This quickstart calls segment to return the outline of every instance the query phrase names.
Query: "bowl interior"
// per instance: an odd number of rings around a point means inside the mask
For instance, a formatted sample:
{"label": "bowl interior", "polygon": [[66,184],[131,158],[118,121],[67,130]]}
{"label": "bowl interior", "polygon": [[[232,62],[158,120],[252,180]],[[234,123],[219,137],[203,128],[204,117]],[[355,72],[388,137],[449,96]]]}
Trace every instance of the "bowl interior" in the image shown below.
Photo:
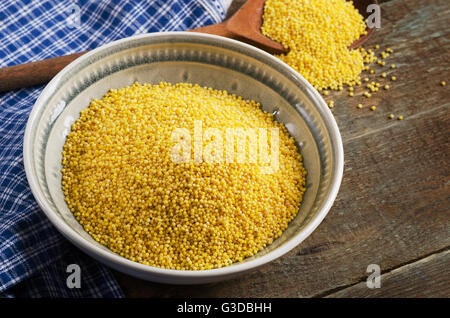
{"label": "bowl interior", "polygon": [[78,118],[81,110],[87,107],[92,99],[102,97],[110,88],[121,88],[135,82],[156,84],[161,81],[174,83],[188,82],[223,90],[261,102],[263,109],[272,112],[277,111],[276,119],[285,125],[298,144],[307,172],[307,188],[299,213],[279,239],[253,257],[245,259],[242,263],[248,263],[280,248],[293,239],[299,242],[309,235],[305,230],[313,221],[324,217],[330,205],[329,198],[340,184],[338,156],[340,137],[330,132],[330,125],[336,125],[322,98],[295,72],[265,53],[231,41],[219,42],[208,36],[188,36],[184,33],[172,34],[163,34],[142,36],[116,42],[96,50],[71,64],[50,83],[35,105],[27,128],[29,135],[27,155],[31,164],[26,176],[35,180],[34,194],[40,197],[46,213],[55,216],[67,225],[84,240],[108,253],[113,253],[90,237],[76,220],[66,205],[61,187],[61,152],[72,123]]}

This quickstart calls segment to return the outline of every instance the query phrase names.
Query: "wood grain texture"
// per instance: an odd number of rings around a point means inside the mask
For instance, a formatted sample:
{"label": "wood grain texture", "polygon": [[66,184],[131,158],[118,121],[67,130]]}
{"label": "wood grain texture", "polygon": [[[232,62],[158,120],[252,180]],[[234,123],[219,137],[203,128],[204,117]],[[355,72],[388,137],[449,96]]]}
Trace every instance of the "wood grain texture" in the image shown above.
{"label": "wood grain texture", "polygon": [[33,86],[47,83],[61,71],[65,67],[86,52],[77,53],[33,62],[8,67],[0,69],[0,92],[6,92],[20,88]]}
{"label": "wood grain texture", "polygon": [[380,288],[368,289],[365,281],[338,292],[332,294],[327,297],[399,297],[442,297],[446,298],[450,297],[450,293],[449,289],[450,283],[450,251],[446,250],[401,267],[385,274],[381,275],[381,284]]}
{"label": "wood grain texture", "polygon": [[[383,48],[390,47],[396,50],[387,62],[396,64],[395,74],[398,79],[390,90],[377,93],[370,99],[347,97],[345,92],[332,93],[328,98],[335,100],[334,113],[344,141],[345,167],[343,182],[335,204],[323,222],[311,236],[287,255],[255,271],[234,280],[199,286],[173,286],[149,283],[120,274],[116,276],[129,297],[319,297],[331,295],[338,296],[374,296],[398,295],[409,297],[420,295],[431,296],[450,295],[450,283],[443,284],[437,273],[439,269],[450,266],[448,255],[440,253],[434,258],[432,254],[446,250],[450,245],[450,170],[449,166],[450,148],[450,85],[441,88],[439,81],[447,80],[450,68],[450,30],[444,26],[449,24],[450,2],[446,0],[394,0],[382,3],[382,27],[369,39],[368,46],[378,44]],[[369,293],[358,286],[365,282],[367,264],[378,263],[385,274],[385,293]],[[389,113],[406,116],[404,121],[386,119]],[[428,281],[413,278],[421,272]],[[354,106],[362,102],[366,107],[360,111]],[[367,109],[372,105],[378,106],[374,113]],[[377,80],[382,69],[375,66]],[[418,293],[422,286],[431,292]],[[425,257],[433,261],[419,261]]]}
{"label": "wood grain texture", "polygon": [[[234,12],[232,16],[219,24],[206,26],[192,30],[190,31],[218,35],[238,40],[255,46],[272,54],[277,54],[286,53],[286,49],[279,43],[270,39],[262,34],[261,31],[262,17],[264,8],[265,0],[248,0]],[[363,0],[367,2],[372,0]]]}

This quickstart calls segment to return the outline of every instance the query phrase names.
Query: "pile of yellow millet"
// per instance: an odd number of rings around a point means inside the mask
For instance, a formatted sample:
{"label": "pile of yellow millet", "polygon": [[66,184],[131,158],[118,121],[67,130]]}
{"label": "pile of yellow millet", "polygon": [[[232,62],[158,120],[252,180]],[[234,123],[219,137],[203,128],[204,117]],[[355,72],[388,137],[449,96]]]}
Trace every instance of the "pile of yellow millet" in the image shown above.
{"label": "pile of yellow millet", "polygon": [[[223,267],[255,254],[280,236],[298,212],[305,189],[305,171],[295,142],[284,126],[275,121],[272,114],[262,111],[259,103],[222,91],[185,83],[171,84],[162,82],[156,85],[135,83],[125,88],[110,91],[100,100],[93,100],[73,125],[63,149],[62,187],[68,207],[87,232],[97,241],[117,253],[133,261],[157,267],[182,270],[202,270]],[[279,169],[272,173],[263,173],[257,163],[199,162],[193,161],[178,163],[172,160],[173,141],[171,137],[175,128],[185,128],[194,131],[196,121],[201,121],[203,128],[279,128]]]}
{"label": "pile of yellow millet", "polygon": [[280,43],[290,51],[286,54],[276,56],[296,70],[318,90],[326,89],[339,90],[344,85],[355,85],[360,79],[360,74],[364,68],[364,62],[371,61],[370,56],[362,49],[348,49],[349,46],[367,32],[364,20],[351,1],[341,0],[268,0],[265,4],[261,30],[263,34]]}
{"label": "pile of yellow millet", "polygon": [[[337,95],[330,96],[330,90],[344,91],[344,86],[348,86],[348,97],[363,97],[368,99],[381,89],[388,90],[392,87],[387,82],[383,86],[373,78],[379,76],[386,81],[396,82],[397,77],[384,71],[379,74],[370,66],[385,68],[390,73],[396,68],[396,64],[386,65],[387,60],[393,53],[392,48],[386,48],[377,56],[374,50],[361,48],[350,49],[351,44],[367,33],[364,18],[354,6],[352,1],[344,0],[269,0],[265,2],[261,32],[266,36],[280,43],[289,50],[287,54],[275,55],[289,65],[304,77],[320,92],[325,96],[330,109],[335,108],[335,101],[331,99]],[[369,109],[373,112],[377,109],[375,105],[370,105]],[[361,76],[363,71],[369,73],[362,80]],[[358,103],[356,109],[363,109],[363,104]],[[388,114],[387,119],[393,119],[395,114]],[[401,121],[404,116],[400,115],[396,118]],[[380,49],[379,45],[375,45],[375,50]],[[372,76],[372,81],[370,82],[367,76]]]}

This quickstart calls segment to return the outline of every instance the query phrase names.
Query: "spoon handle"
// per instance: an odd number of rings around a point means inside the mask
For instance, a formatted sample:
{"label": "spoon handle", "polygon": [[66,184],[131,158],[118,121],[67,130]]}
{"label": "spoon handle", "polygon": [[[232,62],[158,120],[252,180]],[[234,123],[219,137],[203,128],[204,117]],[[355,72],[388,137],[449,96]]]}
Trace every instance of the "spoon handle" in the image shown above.
{"label": "spoon handle", "polygon": [[0,92],[4,92],[21,88],[44,84],[48,82],[62,69],[71,62],[86,52],[82,52],[59,57],[51,58],[39,61],[2,68],[0,70]]}
{"label": "spoon handle", "polygon": [[228,28],[227,26],[227,22],[223,22],[221,23],[207,26],[190,30],[187,32],[196,32],[209,34],[221,36],[234,39],[235,37],[236,39],[236,34],[231,32]]}
{"label": "spoon handle", "polygon": [[[57,57],[3,68],[0,69],[0,92],[5,92],[26,87],[29,87],[48,83],[52,78],[66,66],[80,56],[88,51]],[[233,34],[229,32],[223,23],[220,24],[212,25],[192,30],[189,31],[212,34],[233,38]]]}

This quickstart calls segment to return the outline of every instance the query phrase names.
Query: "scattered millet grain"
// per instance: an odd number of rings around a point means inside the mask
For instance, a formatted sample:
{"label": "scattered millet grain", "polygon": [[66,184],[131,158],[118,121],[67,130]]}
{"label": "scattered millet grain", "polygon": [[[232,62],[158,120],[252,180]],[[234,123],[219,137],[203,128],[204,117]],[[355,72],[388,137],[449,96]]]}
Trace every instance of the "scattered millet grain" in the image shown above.
{"label": "scattered millet grain", "polygon": [[[297,213],[305,190],[305,170],[294,140],[284,126],[274,121],[273,115],[261,110],[259,103],[241,98],[226,92],[184,83],[173,85],[166,83],[155,85],[136,83],[118,90],[112,90],[99,100],[93,100],[73,125],[63,149],[62,187],[69,208],[83,227],[93,238],[113,251],[133,261],[157,267],[184,270],[201,270],[223,267],[255,254],[280,236]],[[259,164],[245,163],[197,163],[193,161],[182,163],[172,161],[171,153],[174,143],[171,137],[175,128],[185,128],[194,132],[194,123],[198,119],[205,128],[279,128],[279,168],[275,173],[267,174],[261,172]]]}
{"label": "scattered millet grain", "polygon": [[394,118],[394,114],[390,114],[388,117],[389,119],[393,119]]}
{"label": "scattered millet grain", "polygon": [[446,84],[446,82],[444,81],[442,81],[440,82],[441,86],[445,86]]}
{"label": "scattered millet grain", "polygon": [[399,120],[403,120],[404,118],[404,117],[400,115],[400,117],[399,115],[397,119]]}

